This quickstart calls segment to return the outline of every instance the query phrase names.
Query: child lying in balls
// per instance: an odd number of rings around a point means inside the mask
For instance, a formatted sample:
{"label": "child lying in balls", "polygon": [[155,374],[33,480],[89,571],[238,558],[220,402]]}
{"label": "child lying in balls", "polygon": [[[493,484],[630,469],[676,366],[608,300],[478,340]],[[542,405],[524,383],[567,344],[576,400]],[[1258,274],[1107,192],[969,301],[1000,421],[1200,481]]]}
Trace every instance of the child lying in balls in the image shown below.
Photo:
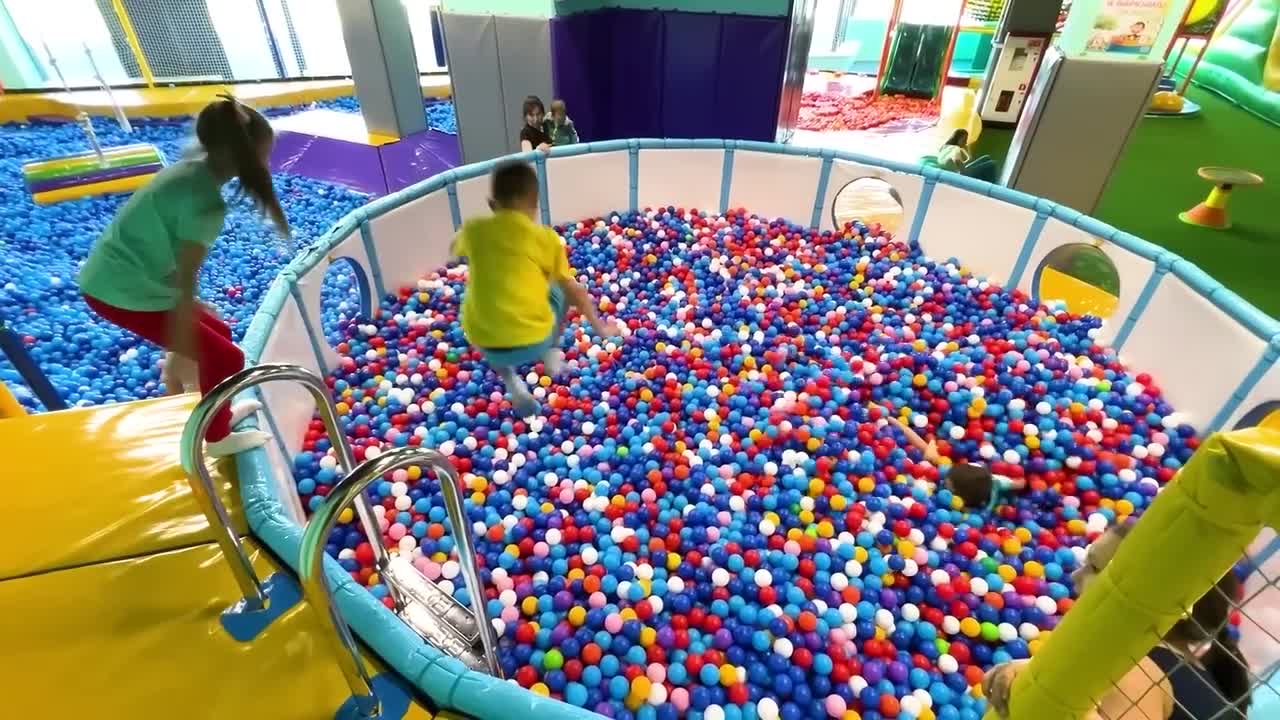
{"label": "child lying in balls", "polygon": [[994,474],[988,466],[965,462],[950,464],[944,463],[935,441],[927,441],[906,424],[883,408],[887,415],[888,419],[900,428],[911,445],[922,452],[925,460],[933,464],[938,470],[945,487],[962,500],[966,508],[992,510],[1009,500],[1013,494],[1024,489],[1026,485],[1025,479]]}
{"label": "child lying in balls", "polygon": [[484,356],[505,384],[515,411],[521,418],[536,414],[539,406],[515,368],[542,360],[545,374],[554,378],[563,368],[563,354],[559,347],[569,304],[579,310],[599,338],[619,337],[623,331],[617,323],[600,319],[589,292],[576,280],[559,237],[549,228],[538,224],[539,194],[537,175],[529,164],[518,162],[500,163],[491,174],[491,215],[466,221],[453,242],[452,255],[468,261],[467,285],[462,299],[461,322],[465,336]]}

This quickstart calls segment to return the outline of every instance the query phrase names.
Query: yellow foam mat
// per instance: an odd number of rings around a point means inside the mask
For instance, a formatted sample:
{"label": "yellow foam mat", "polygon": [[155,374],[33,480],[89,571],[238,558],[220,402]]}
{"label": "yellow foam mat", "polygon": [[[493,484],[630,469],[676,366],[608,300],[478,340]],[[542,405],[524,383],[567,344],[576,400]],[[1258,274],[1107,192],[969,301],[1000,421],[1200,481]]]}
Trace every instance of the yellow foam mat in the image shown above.
{"label": "yellow foam mat", "polygon": [[[129,117],[168,117],[193,115],[220,93],[230,93],[253,106],[274,106],[302,104],[353,94],[354,86],[350,79],[333,80],[264,82],[243,84],[221,84],[125,89],[114,89],[113,95]],[[63,92],[0,94],[0,122],[23,121],[33,116],[49,116],[74,117],[82,110],[90,115],[111,116],[115,112],[106,91],[77,91],[73,93]],[[449,97],[450,83],[447,75],[422,76],[421,83],[424,97]]]}
{"label": "yellow foam mat", "polygon": [[[147,556],[0,582],[0,616],[7,619],[0,655],[6,693],[5,717],[106,718],[180,717],[185,720],[257,718],[309,720],[332,717],[349,694],[332,655],[327,635],[331,630],[306,603],[299,603],[248,643],[237,643],[221,630],[219,614],[239,597],[233,580],[215,545],[204,545]],[[265,576],[273,571],[272,558],[250,542],[256,568]],[[426,720],[431,715],[415,705],[405,717]]]}
{"label": "yellow foam mat", "polygon": [[[5,498],[6,522],[14,537],[28,538],[0,555],[0,580],[211,542],[214,538],[178,462],[181,431],[197,398],[189,395],[10,418],[0,424],[0,454],[5,468],[0,474],[0,493]],[[218,463],[215,478],[240,534],[248,532],[232,498],[231,463]]]}

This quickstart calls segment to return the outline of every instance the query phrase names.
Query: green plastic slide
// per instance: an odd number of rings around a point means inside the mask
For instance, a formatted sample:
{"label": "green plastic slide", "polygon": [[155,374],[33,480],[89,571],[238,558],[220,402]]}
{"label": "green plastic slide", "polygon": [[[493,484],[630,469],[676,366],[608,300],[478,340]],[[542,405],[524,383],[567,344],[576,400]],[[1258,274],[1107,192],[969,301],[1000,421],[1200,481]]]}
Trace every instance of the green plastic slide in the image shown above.
{"label": "green plastic slide", "polygon": [[881,89],[882,94],[901,95],[930,99],[936,95],[945,57],[954,27],[943,25],[926,25],[910,23],[900,23],[895,30],[888,63],[884,73]]}
{"label": "green plastic slide", "polygon": [[[1193,82],[1221,94],[1247,110],[1273,123],[1280,125],[1280,26],[1280,0],[1252,0],[1226,30],[1212,41],[1193,78]],[[1193,59],[1192,52],[1187,52],[1177,68],[1182,74],[1188,71]]]}

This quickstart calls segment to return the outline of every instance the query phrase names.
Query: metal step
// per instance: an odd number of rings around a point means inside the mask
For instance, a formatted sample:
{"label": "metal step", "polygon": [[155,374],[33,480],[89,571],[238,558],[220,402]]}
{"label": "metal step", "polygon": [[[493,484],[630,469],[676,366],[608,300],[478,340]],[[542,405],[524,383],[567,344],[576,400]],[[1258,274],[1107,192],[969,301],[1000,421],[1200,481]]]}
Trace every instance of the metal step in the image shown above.
{"label": "metal step", "polygon": [[477,621],[469,610],[419,572],[406,557],[393,555],[383,573],[384,581],[395,585],[402,595],[404,606],[396,613],[427,642],[446,654],[458,659],[472,669],[482,672],[489,671],[484,659],[483,646]]}

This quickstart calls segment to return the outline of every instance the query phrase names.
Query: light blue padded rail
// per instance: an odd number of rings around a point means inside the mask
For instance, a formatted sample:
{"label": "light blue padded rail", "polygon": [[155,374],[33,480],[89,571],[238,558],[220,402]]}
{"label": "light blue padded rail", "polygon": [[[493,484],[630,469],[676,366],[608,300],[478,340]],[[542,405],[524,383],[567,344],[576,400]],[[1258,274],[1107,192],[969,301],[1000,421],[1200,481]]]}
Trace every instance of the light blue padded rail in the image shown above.
{"label": "light blue padded rail", "polygon": [[[1080,213],[1024,193],[931,168],[839,151],[808,149],[769,143],[704,139],[640,139],[589,143],[554,149],[547,156],[537,150],[506,157],[534,163],[539,175],[542,220],[549,221],[549,188],[547,165],[557,158],[623,150],[629,151],[629,202],[636,202],[638,175],[647,150],[722,149],[720,204],[723,211],[729,202],[736,150],[806,157],[821,165],[811,220],[819,223],[826,199],[831,161],[837,159],[923,177],[924,181],[908,240],[916,244],[936,186],[940,183],[1033,210],[1037,216],[1017,253],[1011,286],[1021,279],[1047,219],[1055,218],[1152,261],[1154,266],[1131,313],[1123,319],[1114,344],[1121,347],[1133,330],[1165,275],[1173,274],[1239,324],[1267,342],[1266,350],[1233,394],[1225,400],[1207,429],[1221,427],[1280,358],[1280,322],[1273,320],[1176,255]],[[458,710],[485,720],[520,717],[530,720],[569,720],[598,717],[594,713],[530,693],[514,684],[472,671],[429,646],[362,587],[356,585],[334,560],[327,559],[326,569],[339,611],[358,636],[403,678],[442,707]],[[353,233],[360,233],[373,268],[365,268],[379,292],[385,292],[376,244],[367,222],[434,192],[447,192],[452,223],[456,227],[462,222],[455,184],[488,174],[497,161],[487,161],[450,170],[372,202],[347,215],[296,258],[271,285],[242,342],[248,363],[259,362],[285,303],[298,302],[315,355],[324,366],[318,318],[310,317],[297,290],[298,279],[323,270],[322,260]],[[296,572],[302,528],[290,520],[265,450],[260,449],[237,456],[241,497],[251,531]],[[277,426],[269,408],[268,427]],[[283,453],[284,443],[277,437],[277,446]]]}

